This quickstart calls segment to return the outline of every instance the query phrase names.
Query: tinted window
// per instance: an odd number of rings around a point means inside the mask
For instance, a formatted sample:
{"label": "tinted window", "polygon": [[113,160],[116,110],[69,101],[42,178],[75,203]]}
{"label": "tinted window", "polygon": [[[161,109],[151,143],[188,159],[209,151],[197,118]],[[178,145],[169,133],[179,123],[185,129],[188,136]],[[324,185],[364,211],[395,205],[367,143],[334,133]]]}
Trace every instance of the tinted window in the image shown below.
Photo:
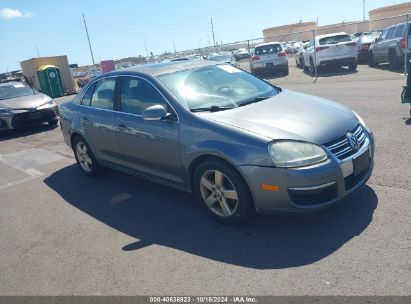
{"label": "tinted window", "polygon": [[397,26],[396,30],[394,34],[394,38],[398,38],[402,36],[403,35],[404,27],[405,29],[405,24],[400,24],[402,25]]}
{"label": "tinted window", "polygon": [[103,109],[108,109],[112,110],[113,109],[115,88],[116,78],[106,78],[108,79],[104,79],[97,82],[96,87],[92,95],[91,104],[92,107]]}
{"label": "tinted window", "polygon": [[352,41],[350,36],[348,35],[336,35],[334,36],[333,36],[322,38],[319,40],[319,44],[322,45],[331,44],[335,44],[343,42],[347,42]]}
{"label": "tinted window", "polygon": [[83,96],[82,101],[81,99],[81,104],[84,105],[89,106],[90,104],[91,98],[94,90],[95,84],[94,82],[87,90],[86,92]]}
{"label": "tinted window", "polygon": [[394,33],[396,29],[396,27],[391,27],[393,28],[390,28],[387,35],[387,39],[392,39],[394,35]]}
{"label": "tinted window", "polygon": [[121,92],[121,103],[122,111],[128,113],[134,114],[141,115],[144,110],[149,107],[155,105],[163,105],[167,110],[167,103],[161,95],[151,84],[144,80],[138,78],[128,77],[124,77],[122,81]]}
{"label": "tinted window", "polygon": [[281,45],[279,44],[272,44],[274,45],[270,45],[260,46],[255,48],[255,54],[258,55],[274,54],[279,52],[282,51]]}

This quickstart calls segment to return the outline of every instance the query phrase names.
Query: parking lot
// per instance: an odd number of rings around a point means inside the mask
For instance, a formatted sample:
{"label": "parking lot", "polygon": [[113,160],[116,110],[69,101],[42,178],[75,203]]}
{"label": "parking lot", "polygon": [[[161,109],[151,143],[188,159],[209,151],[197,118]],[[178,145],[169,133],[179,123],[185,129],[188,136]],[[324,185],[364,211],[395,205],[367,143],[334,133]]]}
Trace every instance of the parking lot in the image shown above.
{"label": "parking lot", "polygon": [[[337,206],[315,214],[292,216],[280,215],[256,217],[240,226],[230,227],[215,223],[203,213],[190,194],[148,182],[120,173],[109,171],[97,179],[86,178],[77,167],[71,150],[64,142],[59,128],[43,127],[3,134],[0,139],[0,258],[0,295],[284,295],[407,295],[411,287],[411,130],[410,106],[400,104],[400,94],[406,78],[399,72],[391,72],[383,66],[374,69],[360,64],[357,72],[350,73],[342,69],[321,72],[317,80],[295,67],[294,59],[290,57],[290,73],[288,77],[268,79],[281,87],[338,101],[350,107],[362,116],[375,135],[376,144],[375,169],[372,177],[363,189]],[[57,99],[59,104],[73,96]]]}

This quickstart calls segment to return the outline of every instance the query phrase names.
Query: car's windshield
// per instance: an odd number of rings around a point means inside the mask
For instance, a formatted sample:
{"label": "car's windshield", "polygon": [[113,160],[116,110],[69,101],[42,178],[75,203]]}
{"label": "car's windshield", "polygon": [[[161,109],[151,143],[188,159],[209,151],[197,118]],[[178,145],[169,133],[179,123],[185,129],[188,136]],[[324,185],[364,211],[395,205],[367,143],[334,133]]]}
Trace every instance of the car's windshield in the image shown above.
{"label": "car's windshield", "polygon": [[203,109],[206,111],[211,108],[216,109],[224,109],[238,107],[249,103],[258,101],[272,96],[278,94],[278,90],[262,80],[250,74],[229,65],[224,64],[222,65],[215,65],[180,71],[168,74],[158,76],[158,78],[176,97],[183,106],[190,110]]}
{"label": "car's windshield", "polygon": [[322,38],[319,40],[319,44],[322,45],[331,44],[335,44],[343,42],[348,42],[352,41],[350,36],[346,34],[342,34],[342,35],[329,36],[329,37]]}
{"label": "car's windshield", "polygon": [[4,85],[0,86],[0,100],[15,98],[24,96],[33,95],[37,92],[33,90],[33,89],[22,84],[12,84],[8,85]]}

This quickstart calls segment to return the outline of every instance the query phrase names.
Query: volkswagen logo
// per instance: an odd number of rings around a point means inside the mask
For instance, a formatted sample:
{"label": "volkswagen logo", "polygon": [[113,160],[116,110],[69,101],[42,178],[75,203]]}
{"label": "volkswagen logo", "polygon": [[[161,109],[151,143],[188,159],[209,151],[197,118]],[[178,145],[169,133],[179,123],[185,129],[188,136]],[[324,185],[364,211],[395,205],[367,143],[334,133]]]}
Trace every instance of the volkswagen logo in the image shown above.
{"label": "volkswagen logo", "polygon": [[349,144],[354,150],[358,150],[360,147],[360,143],[356,135],[350,132],[348,132],[346,136]]}

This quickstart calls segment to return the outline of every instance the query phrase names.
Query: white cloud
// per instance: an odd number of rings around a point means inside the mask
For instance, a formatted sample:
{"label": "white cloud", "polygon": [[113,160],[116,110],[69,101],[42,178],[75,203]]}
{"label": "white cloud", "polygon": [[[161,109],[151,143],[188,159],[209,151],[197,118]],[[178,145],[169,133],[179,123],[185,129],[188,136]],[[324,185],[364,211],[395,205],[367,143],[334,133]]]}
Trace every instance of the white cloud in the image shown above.
{"label": "white cloud", "polygon": [[5,19],[22,18],[34,16],[34,13],[30,12],[21,12],[21,11],[9,8],[2,8],[4,9],[0,9],[0,18]]}

